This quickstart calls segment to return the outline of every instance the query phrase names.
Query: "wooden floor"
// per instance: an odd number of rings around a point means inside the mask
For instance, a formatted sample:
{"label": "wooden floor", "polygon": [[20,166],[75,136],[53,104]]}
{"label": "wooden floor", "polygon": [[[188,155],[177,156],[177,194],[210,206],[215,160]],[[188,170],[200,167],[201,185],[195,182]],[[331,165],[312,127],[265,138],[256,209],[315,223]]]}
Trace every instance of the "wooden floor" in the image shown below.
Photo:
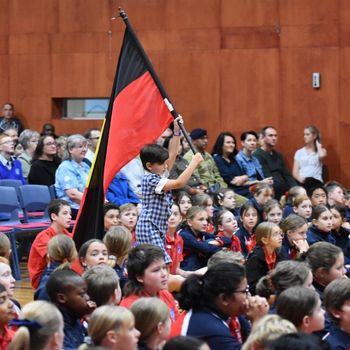
{"label": "wooden floor", "polygon": [[27,263],[25,262],[21,262],[20,266],[22,279],[20,281],[16,281],[16,286],[14,296],[13,298],[18,301],[21,305],[22,307],[27,303],[31,301],[33,301],[33,290],[30,283],[29,276],[27,268]]}

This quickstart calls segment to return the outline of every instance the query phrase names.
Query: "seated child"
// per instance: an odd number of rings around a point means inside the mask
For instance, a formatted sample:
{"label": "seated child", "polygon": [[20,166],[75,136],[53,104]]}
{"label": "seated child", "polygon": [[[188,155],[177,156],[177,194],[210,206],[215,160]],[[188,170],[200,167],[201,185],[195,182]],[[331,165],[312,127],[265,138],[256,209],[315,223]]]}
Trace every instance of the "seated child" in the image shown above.
{"label": "seated child", "polygon": [[292,213],[294,213],[293,208],[293,199],[299,195],[306,195],[306,191],[304,187],[300,186],[293,186],[284,194],[281,198],[280,202],[283,208],[283,218],[285,218],[291,214]]}
{"label": "seated child", "polygon": [[308,228],[307,237],[307,241],[310,246],[317,242],[328,242],[335,245],[335,240],[331,233],[333,223],[333,219],[331,211],[325,205],[320,205],[313,208],[312,217],[312,226]]}
{"label": "seated child", "polygon": [[168,219],[170,215],[170,209],[172,202],[172,197],[171,190],[175,189],[179,189],[185,186],[195,169],[204,158],[198,152],[192,159],[188,166],[180,176],[176,179],[171,180],[164,176],[172,168],[178,152],[180,136],[180,129],[178,123],[182,123],[182,118],[180,117],[174,121],[174,135],[169,145],[169,152],[164,147],[155,144],[147,145],[141,150],[140,157],[144,168],[147,172],[143,177],[141,186],[142,190],[142,207],[136,230],[137,243],[147,243],[157,245],[164,251],[166,264],[172,261],[165,251],[164,244],[165,237],[168,225]]}
{"label": "seated child", "polygon": [[236,235],[240,240],[242,252],[245,257],[249,254],[256,244],[255,235],[254,231],[258,221],[258,213],[256,209],[252,203],[248,200],[240,209],[240,219],[241,223],[240,227],[236,233]]}
{"label": "seated child", "polygon": [[132,240],[134,244],[136,240],[135,233],[135,229],[137,224],[138,216],[138,211],[137,207],[133,204],[129,203],[125,204],[123,204],[119,209],[120,212],[119,217],[120,224],[128,229],[132,235]]}
{"label": "seated child", "polygon": [[89,337],[85,338],[86,343],[80,346],[78,350],[87,350],[91,348],[87,345],[92,344],[98,349],[137,350],[137,345],[140,333],[135,327],[134,317],[131,311],[123,307],[105,305],[97,308],[92,314],[89,321],[88,330]]}
{"label": "seated child", "polygon": [[256,245],[248,256],[246,264],[247,272],[247,278],[250,290],[253,296],[256,294],[256,285],[261,277],[265,276],[269,271],[273,270],[279,261],[284,260],[283,256],[278,252],[282,244],[283,233],[278,225],[268,222],[261,222],[256,229]]}
{"label": "seated child", "polygon": [[62,314],[64,322],[64,350],[72,350],[77,348],[81,344],[82,344],[86,335],[86,330],[81,321],[82,317],[89,315],[93,310],[95,306],[94,303],[90,302],[87,293],[87,287],[83,278],[75,272],[71,270],[59,270],[52,273],[49,278],[46,286],[48,295],[52,303],[59,309]]}
{"label": "seated child", "polygon": [[211,196],[209,194],[203,193],[198,193],[192,197],[193,199],[193,206],[197,206],[201,207],[205,209],[207,213],[207,223],[206,232],[209,233],[214,234],[214,226],[212,220],[213,220],[214,212],[213,200]]}
{"label": "seated child", "polygon": [[225,209],[231,211],[234,216],[237,217],[239,216],[239,213],[237,209],[236,210],[236,205],[235,194],[233,190],[229,188],[224,188],[226,189],[220,189],[220,191],[215,195],[214,200],[215,207],[217,211],[223,210]]}
{"label": "seated child", "polygon": [[146,350],[162,348],[166,340],[170,336],[171,322],[169,315],[169,310],[166,304],[158,298],[141,298],[131,305],[131,310],[135,318],[135,328],[140,331],[140,334],[138,346],[138,350]]}
{"label": "seated child", "polygon": [[307,236],[308,225],[306,219],[298,215],[294,214],[290,214],[287,218],[285,218],[281,224],[281,228],[284,234],[281,250],[282,255],[287,259],[295,260],[301,257],[310,248],[306,240]]}
{"label": "seated child", "polygon": [[6,234],[0,232],[0,257],[4,257],[4,258],[9,260],[10,259],[11,249],[11,244],[9,239]]}
{"label": "seated child", "polygon": [[346,278],[343,278],[332,281],[326,288],[324,292],[324,303],[326,310],[333,322],[328,333],[323,339],[330,345],[331,349],[348,350],[350,346],[350,324],[349,320],[350,300],[350,280]]}
{"label": "seated child", "polygon": [[242,251],[240,242],[239,238],[235,234],[238,229],[237,221],[235,217],[232,212],[226,209],[223,209],[214,216],[214,220],[216,228],[217,233],[216,234],[217,237],[224,237],[228,238],[232,241],[230,248],[233,252],[240,252]]}
{"label": "seated child", "polygon": [[70,268],[70,263],[77,258],[77,253],[74,241],[69,237],[65,235],[57,235],[50,239],[48,243],[47,259],[48,261],[47,267],[41,275],[39,285],[34,295],[34,300],[49,300],[46,290],[46,284],[48,279],[52,272],[58,269]]}
{"label": "seated child", "polygon": [[192,198],[190,194],[185,191],[181,191],[176,195],[175,199],[175,203],[178,205],[180,211],[181,217],[181,222],[186,219],[187,212],[192,206]]}
{"label": "seated child", "polygon": [[31,247],[28,262],[28,269],[32,286],[35,290],[38,287],[41,275],[45,268],[47,263],[46,260],[47,246],[50,239],[57,234],[64,234],[70,237],[73,235],[66,230],[70,227],[71,219],[71,208],[66,200],[59,199],[55,199],[48,205],[48,214],[51,221],[51,226],[38,234],[35,239]]}
{"label": "seated child", "polygon": [[253,204],[253,205],[257,211],[258,219],[258,223],[263,222],[264,220],[264,215],[263,208],[266,203],[273,198],[273,194],[274,195],[272,186],[267,183],[263,182],[258,182],[260,183],[255,184],[250,187],[250,192],[252,193],[253,197],[248,200]]}
{"label": "seated child", "polygon": [[13,308],[13,304],[9,298],[8,294],[4,285],[0,283],[0,349],[7,349],[8,346],[15,334],[15,331],[8,327],[9,321],[14,318]]}
{"label": "seated child", "polygon": [[320,185],[312,188],[307,191],[307,194],[311,201],[312,202],[312,206],[315,207],[319,205],[327,205],[328,201],[328,194],[325,188],[321,185]]}
{"label": "seated child", "polygon": [[91,301],[95,303],[97,307],[104,305],[119,305],[121,298],[121,292],[119,284],[119,280],[117,275],[114,270],[110,266],[106,265],[96,265],[87,270],[83,275],[85,281],[87,286],[87,293]]}
{"label": "seated child", "polygon": [[123,289],[128,280],[126,267],[128,254],[132,244],[132,238],[129,230],[123,226],[116,226],[109,229],[103,239],[109,255],[109,259],[108,263],[115,271],[118,276],[121,290]]}
{"label": "seated child", "polygon": [[119,219],[119,208],[117,205],[108,202],[104,204],[104,231],[107,232],[111,227],[116,226],[120,224]]}
{"label": "seated child", "polygon": [[283,318],[293,323],[300,333],[301,332],[311,334],[311,333],[323,330],[325,325],[325,313],[321,306],[321,301],[319,296],[315,290],[313,289],[300,286],[291,287],[282,292],[278,297],[276,305],[277,314]]}
{"label": "seated child", "polygon": [[278,225],[281,223],[282,217],[282,207],[278,201],[274,199],[270,199],[263,207],[264,214],[264,218],[266,221],[274,223]]}
{"label": "seated child", "polygon": [[189,209],[187,214],[186,227],[179,232],[184,242],[184,258],[181,264],[181,268],[186,271],[193,271],[206,266],[208,258],[214,253],[220,250],[224,246],[230,247],[232,242],[230,238],[224,237],[217,237],[206,232],[206,229],[208,217],[207,211],[202,207],[194,206]]}
{"label": "seated child", "polygon": [[121,302],[120,306],[130,307],[137,300],[142,297],[157,297],[162,300],[167,304],[172,322],[176,320],[178,313],[178,309],[173,296],[167,291],[168,283],[168,270],[164,258],[164,254],[161,248],[153,245],[142,244],[137,246],[130,251],[127,263],[127,267],[129,280],[124,289],[124,297]]}
{"label": "seated child", "polygon": [[188,336],[177,336],[172,338],[167,341],[163,348],[163,350],[210,350],[210,349],[207,344],[207,343],[200,339],[194,337]]}
{"label": "seated child", "polygon": [[108,253],[107,249],[105,245],[101,240],[97,239],[90,239],[83,244],[80,248],[78,253],[79,261],[84,270],[86,270],[96,265],[107,264],[108,260]]}
{"label": "seated child", "polygon": [[299,195],[294,198],[293,203],[293,211],[298,215],[299,215],[307,220],[310,220],[312,213],[313,208],[312,205],[310,198],[306,195]]}
{"label": "seated child", "polygon": [[[57,308],[51,303],[44,301],[34,301],[25,305],[22,311],[21,319],[10,322],[18,328],[15,335],[8,349],[10,350],[29,349],[41,350],[52,349],[63,349],[63,319],[61,314]],[[6,348],[0,346],[1,350]]]}

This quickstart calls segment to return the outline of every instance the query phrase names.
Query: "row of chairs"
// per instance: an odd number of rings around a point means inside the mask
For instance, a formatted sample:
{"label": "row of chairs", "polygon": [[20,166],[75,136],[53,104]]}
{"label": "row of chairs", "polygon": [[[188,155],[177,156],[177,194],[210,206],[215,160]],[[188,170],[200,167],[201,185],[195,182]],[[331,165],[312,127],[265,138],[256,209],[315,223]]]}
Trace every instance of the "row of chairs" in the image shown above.
{"label": "row of chairs", "polygon": [[22,185],[21,181],[13,180],[0,180],[0,212],[2,216],[0,223],[0,232],[7,234],[10,240],[12,249],[11,260],[14,278],[19,281],[21,278],[19,263],[19,258],[17,248],[17,241],[27,237],[33,237],[39,232],[50,226],[47,210],[48,205],[54,197],[48,186],[39,185]]}

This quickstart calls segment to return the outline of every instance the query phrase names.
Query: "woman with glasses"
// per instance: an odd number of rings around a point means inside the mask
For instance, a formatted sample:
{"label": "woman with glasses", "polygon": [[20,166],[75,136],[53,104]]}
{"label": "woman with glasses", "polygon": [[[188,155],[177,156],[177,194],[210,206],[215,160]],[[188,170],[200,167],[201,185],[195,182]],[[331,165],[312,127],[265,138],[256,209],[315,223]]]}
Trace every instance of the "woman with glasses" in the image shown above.
{"label": "woman with glasses", "polygon": [[172,329],[172,336],[183,335],[187,335],[196,337],[206,341],[211,350],[229,350],[240,349],[242,344],[242,339],[234,325],[230,320],[235,320],[240,315],[245,313],[248,318],[253,322],[265,315],[268,310],[268,304],[265,298],[250,296],[244,267],[238,264],[230,262],[223,262],[212,265],[203,276],[193,275],[187,278],[182,286],[178,299],[181,309],[185,310],[176,321]]}
{"label": "woman with glasses", "polygon": [[77,134],[67,137],[66,151],[62,162],[56,171],[55,186],[57,197],[66,200],[72,208],[72,217],[74,220],[78,212],[78,211],[90,170],[90,167],[84,160],[87,150],[87,140],[82,135]]}
{"label": "woman with glasses", "polygon": [[247,270],[247,278],[249,285],[250,291],[254,296],[256,293],[256,285],[260,279],[268,274],[268,272],[274,269],[279,261],[285,260],[285,258],[281,255],[279,251],[281,247],[284,234],[278,225],[270,222],[262,222],[257,227],[255,233],[256,241],[256,245],[250,253],[247,258],[246,266]]}
{"label": "woman with glasses", "polygon": [[55,139],[51,136],[47,135],[41,137],[38,142],[37,146],[34,153],[32,165],[28,177],[28,184],[35,184],[51,186],[55,183],[55,174],[58,167],[60,163],[60,160],[57,155],[57,149]]}

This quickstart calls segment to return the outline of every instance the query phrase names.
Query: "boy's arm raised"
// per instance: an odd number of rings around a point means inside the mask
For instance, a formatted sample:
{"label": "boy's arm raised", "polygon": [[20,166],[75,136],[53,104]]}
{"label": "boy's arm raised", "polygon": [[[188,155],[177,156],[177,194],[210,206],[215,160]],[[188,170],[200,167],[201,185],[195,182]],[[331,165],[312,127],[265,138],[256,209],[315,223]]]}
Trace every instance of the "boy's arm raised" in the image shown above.
{"label": "boy's arm raised", "polygon": [[177,179],[172,180],[168,180],[165,184],[163,188],[163,191],[168,191],[181,188],[185,186],[191,177],[192,174],[203,159],[202,155],[200,153],[196,153],[193,157],[191,161],[188,166]]}

